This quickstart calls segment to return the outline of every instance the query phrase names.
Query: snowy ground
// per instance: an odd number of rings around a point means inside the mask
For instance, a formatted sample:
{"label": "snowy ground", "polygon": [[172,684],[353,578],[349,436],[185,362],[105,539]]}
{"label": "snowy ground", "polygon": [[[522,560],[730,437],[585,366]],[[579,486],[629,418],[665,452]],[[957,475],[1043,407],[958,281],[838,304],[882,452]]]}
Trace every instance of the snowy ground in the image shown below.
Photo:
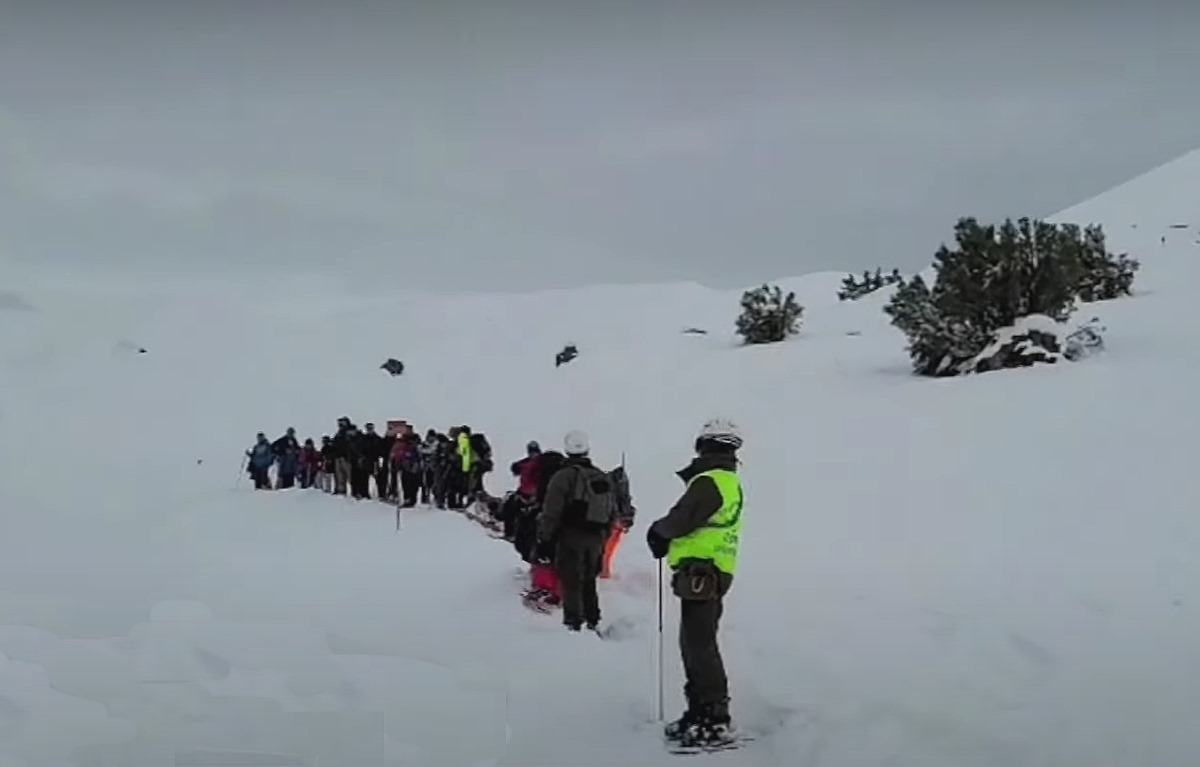
{"label": "snowy ground", "polygon": [[[1200,261],[1194,205],[1200,153],[1066,213],[1065,219],[1104,222],[1112,243],[1144,261],[1137,298],[1084,308],[1109,326],[1107,353],[1076,364],[941,382],[908,377],[902,339],[881,314],[882,293],[848,305],[835,301],[840,273],[785,280],[807,307],[804,333],[784,346],[738,350],[729,334],[738,296],[690,285],[595,288],[512,297],[398,295],[387,300],[305,293],[301,286],[51,285],[11,276],[0,302],[0,767],[197,764],[175,753],[197,749],[297,754],[294,764],[548,767],[665,764],[655,716],[656,571],[639,534],[674,498],[696,426],[714,413],[739,419],[748,437],[743,469],[749,503],[743,568],[729,600],[723,634],[738,720],[765,733],[747,751],[700,761],[815,767],[1074,767],[1193,764],[1200,749],[1200,654],[1200,514],[1195,445],[1200,347],[1194,320]],[[620,642],[570,634],[519,606],[516,555],[453,512],[412,511],[398,533],[390,509],[301,492],[254,494],[238,474],[239,457],[256,430],[321,435],[344,413],[360,421],[407,417],[421,427],[470,422],[488,433],[504,461],[532,437],[554,444],[569,427],[588,429],[601,464],[627,455],[641,518],[603,595],[606,614],[626,627]],[[680,707],[674,604],[667,602],[667,713]],[[556,371],[552,356],[568,340],[579,344],[581,358]],[[397,380],[376,369],[390,355],[409,365]],[[711,329],[709,336],[680,334],[688,325]]]}

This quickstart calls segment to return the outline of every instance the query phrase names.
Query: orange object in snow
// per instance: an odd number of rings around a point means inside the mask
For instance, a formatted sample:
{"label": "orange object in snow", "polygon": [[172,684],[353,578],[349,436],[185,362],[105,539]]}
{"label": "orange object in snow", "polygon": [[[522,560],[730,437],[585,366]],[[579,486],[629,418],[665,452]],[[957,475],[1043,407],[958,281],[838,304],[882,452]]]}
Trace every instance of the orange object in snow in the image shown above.
{"label": "orange object in snow", "polygon": [[604,551],[600,576],[602,578],[611,578],[612,563],[621,541],[626,531],[623,527],[616,527],[612,533],[606,543]]}

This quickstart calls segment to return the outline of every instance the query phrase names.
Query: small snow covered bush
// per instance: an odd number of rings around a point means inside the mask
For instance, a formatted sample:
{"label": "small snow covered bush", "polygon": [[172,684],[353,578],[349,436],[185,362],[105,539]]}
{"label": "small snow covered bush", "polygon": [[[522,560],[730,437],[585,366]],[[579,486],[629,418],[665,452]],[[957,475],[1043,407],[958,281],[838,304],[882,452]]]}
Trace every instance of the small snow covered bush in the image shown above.
{"label": "small snow covered bush", "polygon": [[949,376],[1055,361],[1066,356],[1067,336],[1061,325],[1075,308],[1076,300],[1095,300],[1129,292],[1137,262],[1107,252],[1100,227],[1081,228],[1071,224],[1057,225],[1025,218],[997,225],[982,225],[972,218],[962,218],[955,227],[956,247],[941,246],[935,257],[936,280],[931,288],[919,275],[901,283],[884,311],[906,336],[915,373],[928,376]]}
{"label": "small snow covered bush", "polygon": [[848,274],[844,279],[838,294],[839,301],[855,300],[888,286],[903,283],[903,277],[898,269],[894,269],[890,275],[884,275],[881,269],[877,269],[874,274],[864,270],[861,282],[852,274]]}
{"label": "small snow covered bush", "polygon": [[742,337],[745,344],[762,344],[779,342],[798,332],[803,307],[798,304],[794,292],[784,295],[780,287],[764,285],[747,291],[742,295],[741,304],[742,312],[736,322],[736,332]]}

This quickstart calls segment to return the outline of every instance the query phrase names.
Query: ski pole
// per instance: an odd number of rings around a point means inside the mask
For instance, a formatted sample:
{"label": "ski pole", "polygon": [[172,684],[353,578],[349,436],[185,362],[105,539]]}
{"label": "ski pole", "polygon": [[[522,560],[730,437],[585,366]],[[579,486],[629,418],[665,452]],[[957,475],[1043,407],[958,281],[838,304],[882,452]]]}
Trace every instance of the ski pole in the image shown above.
{"label": "ski pole", "polygon": [[658,559],[657,620],[657,720],[660,724],[664,722],[664,619],[663,590],[663,561]]}

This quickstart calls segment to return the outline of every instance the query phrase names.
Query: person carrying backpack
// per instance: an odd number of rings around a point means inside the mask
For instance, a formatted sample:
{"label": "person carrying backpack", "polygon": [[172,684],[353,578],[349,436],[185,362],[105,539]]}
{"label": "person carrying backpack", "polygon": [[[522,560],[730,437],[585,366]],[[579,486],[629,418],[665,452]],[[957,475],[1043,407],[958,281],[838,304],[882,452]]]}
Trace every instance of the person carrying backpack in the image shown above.
{"label": "person carrying backpack", "polygon": [[468,431],[470,448],[473,459],[471,466],[468,472],[468,503],[473,499],[478,499],[483,493],[483,476],[493,470],[492,449],[486,437],[482,432],[474,431]]}
{"label": "person carrying backpack", "polygon": [[632,528],[637,508],[633,505],[628,478],[624,465],[609,471],[609,476],[613,483],[616,506],[616,522],[606,542],[599,577],[603,579],[611,578],[613,562],[625,534]]}
{"label": "person carrying backpack", "polygon": [[579,631],[585,623],[590,630],[596,630],[601,619],[597,582],[605,545],[616,518],[616,506],[612,480],[609,475],[594,466],[588,456],[590,447],[587,435],[580,431],[571,431],[564,438],[565,462],[549,481],[538,523],[539,556],[553,552],[553,560],[560,582],[563,621],[568,630]]}

